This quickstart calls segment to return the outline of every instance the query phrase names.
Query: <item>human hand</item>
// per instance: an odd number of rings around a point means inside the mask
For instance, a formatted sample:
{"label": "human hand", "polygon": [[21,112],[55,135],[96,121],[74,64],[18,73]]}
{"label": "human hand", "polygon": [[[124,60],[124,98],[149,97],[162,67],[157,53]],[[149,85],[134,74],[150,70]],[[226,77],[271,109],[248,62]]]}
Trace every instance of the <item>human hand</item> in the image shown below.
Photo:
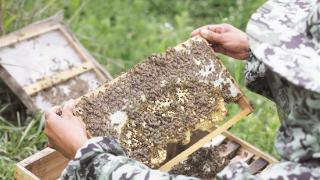
{"label": "human hand", "polygon": [[199,35],[204,38],[210,43],[211,43],[213,48],[216,52],[221,53],[234,58],[237,59],[243,60],[248,58],[249,54],[249,44],[246,33],[245,33],[240,30],[229,24],[215,24],[213,25],[207,25],[199,28],[193,31],[191,34],[192,37]]}
{"label": "human hand", "polygon": [[65,157],[69,159],[73,159],[78,149],[85,144],[88,139],[85,126],[83,122],[79,119],[73,115],[72,111],[74,107],[74,100],[69,100],[71,101],[66,102],[61,111],[61,116],[57,115],[58,111],[59,111],[59,107],[54,107],[49,110],[45,112],[45,127],[44,132],[48,138],[49,146],[57,150],[62,153]]}

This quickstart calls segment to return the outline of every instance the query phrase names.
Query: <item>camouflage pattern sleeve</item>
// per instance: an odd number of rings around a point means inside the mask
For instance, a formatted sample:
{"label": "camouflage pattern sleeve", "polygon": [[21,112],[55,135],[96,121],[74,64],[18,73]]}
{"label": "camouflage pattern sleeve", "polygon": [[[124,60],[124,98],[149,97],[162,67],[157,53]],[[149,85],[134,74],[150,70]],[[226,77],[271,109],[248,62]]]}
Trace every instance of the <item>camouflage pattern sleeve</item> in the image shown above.
{"label": "camouflage pattern sleeve", "polygon": [[265,170],[258,175],[255,176],[250,174],[249,166],[243,162],[237,162],[233,163],[228,166],[221,172],[217,175],[216,179],[219,180],[271,180],[275,179],[284,180],[298,179],[305,180],[320,180],[320,167],[311,167],[298,163],[291,162],[287,161],[285,162],[280,162],[273,165],[269,168]]}
{"label": "camouflage pattern sleeve", "polygon": [[129,158],[125,156],[125,153],[122,149],[117,141],[112,138],[106,137],[97,137],[89,140],[85,146],[78,150],[74,159],[70,161],[68,165],[65,169],[62,174],[62,179],[109,179],[138,180],[142,179],[147,180],[151,179],[164,180],[170,179],[171,180],[196,180],[197,178],[190,177],[179,175],[172,175],[168,173],[159,171],[160,170],[154,170],[139,162]]}
{"label": "camouflage pattern sleeve", "polygon": [[250,174],[248,165],[246,163],[242,162],[236,162],[229,165],[225,168],[218,174],[217,175],[216,180],[251,180],[255,179],[259,180],[261,178],[252,175]]}
{"label": "camouflage pattern sleeve", "polygon": [[258,60],[251,50],[249,50],[249,57],[247,61],[244,73],[245,75],[246,84],[247,88],[270,99],[270,100],[274,100],[272,96],[271,91],[267,82],[266,72],[266,68],[264,63]]}

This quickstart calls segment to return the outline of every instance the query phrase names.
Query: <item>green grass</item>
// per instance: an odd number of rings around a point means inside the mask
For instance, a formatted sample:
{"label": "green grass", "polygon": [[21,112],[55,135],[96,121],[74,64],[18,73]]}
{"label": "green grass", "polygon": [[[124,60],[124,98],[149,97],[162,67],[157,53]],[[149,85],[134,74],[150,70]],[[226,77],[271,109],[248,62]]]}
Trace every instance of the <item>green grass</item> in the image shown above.
{"label": "green grass", "polygon": [[46,139],[42,131],[43,126],[40,114],[35,117],[25,119],[24,122],[14,123],[6,120],[0,116],[0,179],[11,179],[14,166],[15,163],[33,154],[38,150],[43,148],[44,143]]}
{"label": "green grass", "polygon": [[[152,0],[148,1],[140,0],[74,0],[70,1],[58,0],[0,0],[2,12],[0,34],[6,34],[33,22],[49,16],[61,10],[65,12],[65,21],[84,45],[101,64],[115,76],[136,64],[152,53],[163,52],[167,47],[175,45],[187,39],[193,29],[202,25],[213,23],[230,23],[244,30],[251,13],[265,1],[263,0],[235,0],[231,1],[221,0],[204,0],[200,1],[190,0],[181,1],[159,0]],[[244,86],[243,71],[244,63],[227,57],[221,56],[224,63],[240,85],[255,107],[256,111],[246,119],[236,125],[231,131],[237,135],[258,147],[274,155],[273,140],[279,123],[274,105],[264,98],[246,90]],[[41,129],[41,117],[30,117],[18,123],[0,118],[0,179],[11,179],[13,168],[13,164],[41,148],[45,139]],[[6,104],[0,104],[1,108]]]}

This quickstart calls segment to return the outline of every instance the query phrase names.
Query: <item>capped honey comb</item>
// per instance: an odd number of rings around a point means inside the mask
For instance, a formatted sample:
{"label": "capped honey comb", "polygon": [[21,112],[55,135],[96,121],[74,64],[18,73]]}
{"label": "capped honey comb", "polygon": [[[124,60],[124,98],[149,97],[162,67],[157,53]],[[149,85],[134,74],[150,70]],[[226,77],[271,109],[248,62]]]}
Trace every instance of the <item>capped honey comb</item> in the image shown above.
{"label": "capped honey comb", "polygon": [[157,168],[166,160],[167,154],[167,145],[174,143],[187,144],[193,131],[198,130],[212,131],[216,125],[222,122],[227,112],[224,103],[236,101],[242,94],[225,68],[216,56],[207,42],[201,38],[195,37],[174,48],[169,48],[165,53],[152,55],[146,59],[143,63],[137,65],[128,71],[112,81],[105,84],[95,91],[81,98],[76,105],[75,115],[81,118],[86,125],[88,131],[94,136],[113,136],[117,138],[128,155],[128,156],[141,161],[152,168]]}

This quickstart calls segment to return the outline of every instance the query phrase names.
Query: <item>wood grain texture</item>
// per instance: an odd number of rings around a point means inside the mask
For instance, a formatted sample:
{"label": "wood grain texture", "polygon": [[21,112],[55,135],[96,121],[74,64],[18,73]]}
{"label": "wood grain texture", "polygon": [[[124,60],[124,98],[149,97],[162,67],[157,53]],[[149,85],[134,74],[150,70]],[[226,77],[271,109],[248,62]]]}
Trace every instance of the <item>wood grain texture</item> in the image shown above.
{"label": "wood grain texture", "polygon": [[112,80],[113,78],[110,73],[103,68],[94,58],[81,44],[80,42],[75,36],[69,29],[67,26],[62,23],[59,26],[59,30],[61,31],[64,36],[68,41],[80,55],[85,61],[89,61],[93,64],[95,68],[94,69],[99,78],[101,78],[101,79],[103,82]]}
{"label": "wood grain texture", "polygon": [[241,147],[245,149],[250,149],[256,156],[261,157],[266,160],[271,164],[279,161],[275,159],[275,158],[266,153],[265,153],[256,147],[241,139],[237,137],[231,133],[227,131],[226,131],[222,133],[223,135],[227,136],[229,140],[233,140],[241,144]]}
{"label": "wood grain texture", "polygon": [[227,141],[225,145],[226,148],[225,151],[221,151],[220,156],[225,157],[234,157],[236,154],[238,150],[241,146],[241,145],[233,141]]}
{"label": "wood grain texture", "polygon": [[[39,152],[16,164],[15,172],[14,177],[18,180],[25,180],[23,179],[32,180],[39,180],[40,176],[44,178],[47,176],[53,179],[58,179],[63,169],[65,168],[67,161],[61,154],[50,148],[47,148]],[[253,163],[249,164],[250,172],[256,173],[265,169],[277,161],[273,158],[267,160],[263,157],[268,157],[268,155],[261,151],[257,154],[257,150],[253,146],[241,139],[235,136],[228,132],[223,132],[223,136],[225,136],[225,140],[229,145],[225,153],[222,153],[222,155],[229,155],[233,153],[240,148],[245,149],[245,150],[254,154],[254,158]],[[46,163],[42,163],[43,160]],[[266,161],[267,165],[264,165]]]}
{"label": "wood grain texture", "polygon": [[16,179],[23,179],[27,177],[31,179],[56,179],[60,177],[62,171],[66,166],[69,160],[64,157],[58,152],[50,148],[45,148],[45,149],[27,158],[20,162],[16,165],[15,176]]}
{"label": "wood grain texture", "polygon": [[17,31],[8,34],[8,35],[1,37],[0,42],[0,48],[3,47],[11,45],[35,36],[51,31],[56,30],[59,28],[58,24],[60,21],[60,19],[50,18],[49,19],[33,24],[30,25]]}
{"label": "wood grain texture", "polygon": [[15,166],[14,173],[14,179],[19,180],[40,180],[40,178],[39,178],[30,171],[21,165],[20,164],[16,164]]}
{"label": "wood grain texture", "polygon": [[269,164],[267,161],[262,158],[258,158],[254,160],[249,166],[249,172],[252,174],[256,174],[263,169]]}
{"label": "wood grain texture", "polygon": [[234,116],[234,117],[227,121],[222,125],[218,127],[218,128],[207,135],[194,144],[184,151],[179,154],[174,158],[172,159],[162,166],[160,168],[161,171],[170,171],[173,166],[177,164],[186,159],[190,155],[200,148],[202,147],[212,139],[215,137],[228,129],[237,122],[239,121],[246,116],[251,113],[251,109],[249,108],[243,110]]}
{"label": "wood grain texture", "polygon": [[7,85],[12,91],[21,101],[27,108],[33,112],[35,112],[37,108],[35,106],[31,99],[31,98],[24,90],[16,81],[7,71],[4,67],[0,65],[0,77]]}
{"label": "wood grain texture", "polygon": [[229,161],[232,163],[237,162],[241,161],[239,162],[244,162],[248,163],[254,156],[254,153],[253,153],[246,149],[241,148],[238,152],[236,156]]}
{"label": "wood grain texture", "polygon": [[[108,81],[112,79],[112,76],[105,70],[99,64],[81,44],[74,35],[62,21],[63,17],[63,13],[57,13],[56,15],[29,25],[17,31],[8,34],[0,38],[0,48],[11,48],[11,52],[21,42],[26,42],[35,38],[37,38],[43,35],[47,35],[54,32],[60,35],[75,52],[80,58],[83,64],[72,69],[71,68],[75,66],[71,66],[66,70],[58,71],[46,76],[41,70],[41,76],[33,79],[34,84],[27,83],[25,86],[20,82],[21,78],[14,77],[9,69],[6,72],[7,67],[13,67],[9,65],[11,64],[18,67],[16,68],[22,68],[25,66],[20,66],[15,62],[5,62],[9,66],[1,66],[1,77],[21,100],[26,107],[33,112],[35,112],[39,109],[43,109],[41,107],[37,107],[37,105],[30,96],[31,96],[45,89],[50,88],[61,83],[65,82],[70,79],[76,78],[82,74],[91,70],[96,74],[95,78],[100,83]],[[32,79],[29,73],[22,73],[21,77],[26,77],[26,79]],[[15,58],[6,58],[10,60]],[[28,69],[28,66],[24,69]]]}
{"label": "wood grain texture", "polygon": [[90,62],[86,62],[81,65],[82,66],[77,67],[64,71],[60,72],[48,77],[45,77],[41,80],[40,80],[33,84],[24,87],[24,89],[28,95],[32,95],[40,91],[48,88],[58,84],[66,81],[83,73],[91,70],[94,68],[93,64]]}

